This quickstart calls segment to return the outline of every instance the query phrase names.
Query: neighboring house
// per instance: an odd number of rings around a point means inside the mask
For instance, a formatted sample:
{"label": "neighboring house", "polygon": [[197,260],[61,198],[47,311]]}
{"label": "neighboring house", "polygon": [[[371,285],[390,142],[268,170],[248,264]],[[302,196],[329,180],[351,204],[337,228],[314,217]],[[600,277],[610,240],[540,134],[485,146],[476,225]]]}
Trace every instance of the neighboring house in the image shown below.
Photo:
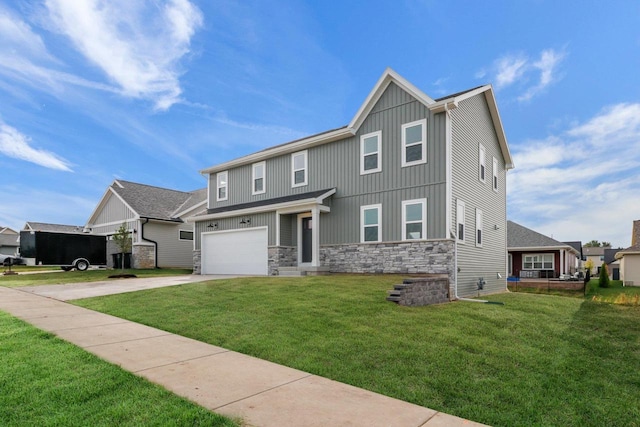
{"label": "neighboring house", "polygon": [[0,227],[0,255],[8,255],[15,256],[18,254],[19,244],[19,233],[12,229],[8,227]]}
{"label": "neighboring house", "polygon": [[509,276],[524,278],[557,278],[564,274],[575,274],[576,270],[576,259],[580,257],[579,251],[569,244],[560,242],[512,221],[508,221],[507,244],[509,272]]}
{"label": "neighboring house", "polygon": [[606,264],[608,269],[608,273],[611,279],[616,280],[620,280],[620,262],[615,257],[616,254],[624,248],[610,249],[605,247],[604,254],[604,264]]}
{"label": "neighboring house", "polygon": [[615,257],[619,262],[619,266],[620,280],[622,280],[624,286],[640,286],[640,220],[633,221],[631,246],[617,253]]}
{"label": "neighboring house", "polygon": [[592,260],[593,266],[591,269],[591,276],[599,275],[602,264],[605,263],[605,249],[610,249],[610,247],[595,247],[583,246],[583,254],[585,258],[585,262]]}
{"label": "neighboring house", "polygon": [[438,99],[432,99],[392,70],[387,68],[348,125],[267,149],[203,170],[209,181],[208,205],[205,213],[190,219],[195,225],[194,272],[236,274],[281,274],[288,270],[373,273],[432,274],[448,275],[451,285],[451,298],[455,298],[456,284],[459,297],[476,294],[481,276],[485,282],[483,293],[504,291],[506,287],[506,172],[513,166],[492,87],[486,85]]}
{"label": "neighboring house", "polygon": [[[107,189],[85,226],[86,231],[95,234],[111,236],[124,224],[132,235],[132,268],[174,267],[193,268],[193,227],[183,219],[206,209],[206,189],[189,192],[178,191],[120,180],[115,180]],[[112,254],[120,252],[113,241],[109,240],[107,250],[108,265],[113,266]]]}
{"label": "neighboring house", "polygon": [[23,227],[23,231],[41,231],[45,232],[66,233],[82,233],[84,230],[84,226],[55,224],[35,222],[26,222],[25,226]]}

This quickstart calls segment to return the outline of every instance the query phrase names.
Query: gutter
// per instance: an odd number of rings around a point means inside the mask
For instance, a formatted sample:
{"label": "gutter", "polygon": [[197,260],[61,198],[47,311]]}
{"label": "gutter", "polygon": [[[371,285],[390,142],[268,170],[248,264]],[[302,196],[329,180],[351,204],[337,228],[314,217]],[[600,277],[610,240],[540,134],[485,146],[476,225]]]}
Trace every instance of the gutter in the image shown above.
{"label": "gutter", "polygon": [[148,242],[152,243],[154,246],[154,259],[155,257],[154,263],[155,267],[154,268],[158,269],[158,243],[155,241],[144,237],[144,225],[148,223],[149,223],[150,218],[146,217],[144,218],[145,222],[141,224],[141,239]]}

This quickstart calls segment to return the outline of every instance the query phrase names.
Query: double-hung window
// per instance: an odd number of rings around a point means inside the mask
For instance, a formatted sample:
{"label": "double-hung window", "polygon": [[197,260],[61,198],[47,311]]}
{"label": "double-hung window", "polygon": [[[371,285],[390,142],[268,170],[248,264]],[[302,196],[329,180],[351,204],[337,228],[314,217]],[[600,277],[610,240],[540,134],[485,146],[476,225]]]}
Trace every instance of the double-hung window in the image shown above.
{"label": "double-hung window", "polygon": [[381,204],[361,206],[361,242],[380,242],[382,239],[382,228],[381,224],[382,206]]}
{"label": "double-hung window", "polygon": [[366,174],[382,171],[381,144],[382,146],[382,131],[378,131],[361,136],[360,141],[361,154],[360,161],[360,174]]}
{"label": "double-hung window", "polygon": [[401,157],[402,161],[401,165],[403,167],[426,163],[426,147],[427,143],[426,138],[426,133],[427,123],[426,119],[420,120],[401,125],[402,153]]}
{"label": "double-hung window", "polygon": [[480,181],[484,183],[486,180],[486,152],[485,148],[481,143],[479,146],[479,171],[478,169],[479,176],[478,176]]}
{"label": "double-hung window", "polygon": [[493,158],[492,171],[493,175],[492,182],[493,190],[497,192],[498,190],[498,162],[496,158]]}
{"label": "double-hung window", "polygon": [[457,221],[457,238],[459,242],[464,243],[465,241],[465,208],[466,210],[465,202],[461,200],[457,200],[457,207],[456,211]]}
{"label": "double-hung window", "polygon": [[402,201],[402,240],[411,240],[426,239],[426,199],[418,199],[412,200]]}
{"label": "double-hung window", "polygon": [[476,243],[476,247],[482,247],[483,243],[483,214],[482,210],[478,209],[476,209]]}
{"label": "double-hung window", "polygon": [[228,170],[223,172],[219,172],[216,177],[217,187],[217,201],[223,201],[228,199]]}
{"label": "double-hung window", "polygon": [[265,184],[266,186],[266,165],[264,161],[259,163],[253,164],[252,169],[252,193],[253,195],[266,193]]}
{"label": "double-hung window", "polygon": [[291,154],[291,166],[292,164],[291,177],[292,187],[297,187],[307,185],[308,181],[308,167],[307,150]]}

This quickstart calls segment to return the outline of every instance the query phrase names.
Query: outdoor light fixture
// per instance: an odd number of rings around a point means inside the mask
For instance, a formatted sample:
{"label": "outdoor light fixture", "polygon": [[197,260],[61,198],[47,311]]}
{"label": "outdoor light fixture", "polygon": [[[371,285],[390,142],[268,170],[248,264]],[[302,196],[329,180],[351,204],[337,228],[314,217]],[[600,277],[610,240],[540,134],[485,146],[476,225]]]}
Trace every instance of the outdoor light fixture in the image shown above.
{"label": "outdoor light fixture", "polygon": [[499,230],[500,228],[500,226],[496,225],[494,225],[494,230]]}
{"label": "outdoor light fixture", "polygon": [[240,222],[240,224],[249,224],[251,223],[251,219],[249,218],[243,218]]}
{"label": "outdoor light fixture", "polygon": [[215,223],[211,223],[206,227],[216,229],[218,228],[218,224],[217,222]]}

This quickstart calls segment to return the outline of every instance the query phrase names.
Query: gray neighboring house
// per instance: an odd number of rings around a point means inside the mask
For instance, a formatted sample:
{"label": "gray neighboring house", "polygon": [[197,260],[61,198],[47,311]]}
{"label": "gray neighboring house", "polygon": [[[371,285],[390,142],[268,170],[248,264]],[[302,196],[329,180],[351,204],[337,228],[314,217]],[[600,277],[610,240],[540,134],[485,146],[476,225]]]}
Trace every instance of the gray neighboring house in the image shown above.
{"label": "gray neighboring house", "polygon": [[29,221],[31,222],[26,222],[25,226],[23,227],[23,231],[40,231],[47,232],[64,233],[68,233],[75,234],[84,232],[84,226],[78,225],[68,225],[47,223],[35,222]]}
{"label": "gray neighboring house", "polygon": [[508,221],[507,247],[508,253],[509,276],[524,278],[557,278],[565,274],[573,274],[577,272],[578,260],[581,256],[579,251],[571,244],[558,241],[512,221]]}
{"label": "gray neighboring house", "polygon": [[506,290],[506,173],[513,165],[492,87],[486,85],[438,99],[431,98],[392,70],[387,68],[348,125],[260,151],[201,171],[208,179],[208,202],[206,212],[189,219],[195,226],[194,272],[205,274],[247,274],[268,275],[325,271],[367,273],[435,274],[449,276],[451,297],[477,294],[479,277],[486,281],[482,294]]}
{"label": "gray neighboring house", "polygon": [[[205,188],[190,192],[179,191],[120,180],[115,180],[107,189],[85,226],[85,230],[93,234],[112,236],[123,223],[132,235],[132,268],[172,267],[193,268],[193,226],[186,223],[184,219],[206,209],[207,190]],[[109,266],[113,266],[112,254],[120,251],[110,239],[107,248],[107,260]]]}
{"label": "gray neighboring house", "polygon": [[8,255],[15,256],[18,254],[19,244],[19,233],[12,229],[8,227],[0,227],[0,255]]}

